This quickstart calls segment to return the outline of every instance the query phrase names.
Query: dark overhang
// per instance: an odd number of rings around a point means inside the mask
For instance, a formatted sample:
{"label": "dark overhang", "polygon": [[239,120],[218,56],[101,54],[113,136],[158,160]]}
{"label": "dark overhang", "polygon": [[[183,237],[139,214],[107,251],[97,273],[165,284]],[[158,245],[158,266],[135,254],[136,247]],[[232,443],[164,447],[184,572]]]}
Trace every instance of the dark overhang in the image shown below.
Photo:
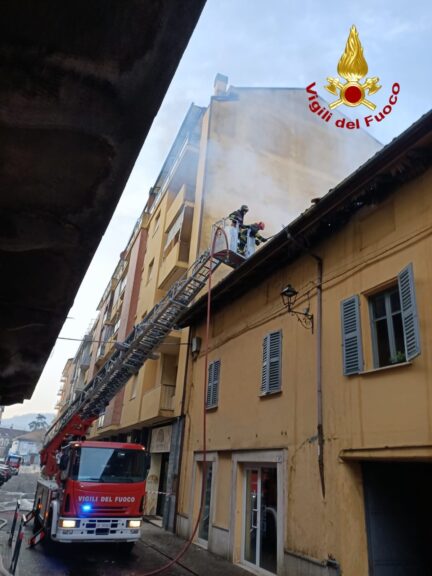
{"label": "dark overhang", "polygon": [[[345,225],[356,212],[365,205],[378,204],[401,185],[424,172],[432,163],[432,112],[431,110],[400,135],[373,156],[349,176],[320,199],[318,203],[308,209],[262,247],[256,254],[227,276],[212,290],[212,307],[214,311],[233,301],[265,280],[276,270],[297,258],[305,249],[313,250],[320,241],[328,237]],[[185,327],[201,321],[205,314],[208,296],[204,295],[182,315],[178,327]]]}
{"label": "dark overhang", "polygon": [[11,404],[30,397],[89,264],[113,213],[143,143],[202,10],[205,0],[80,0],[69,2],[47,0],[11,0],[2,4],[0,27],[0,353],[0,404]]}

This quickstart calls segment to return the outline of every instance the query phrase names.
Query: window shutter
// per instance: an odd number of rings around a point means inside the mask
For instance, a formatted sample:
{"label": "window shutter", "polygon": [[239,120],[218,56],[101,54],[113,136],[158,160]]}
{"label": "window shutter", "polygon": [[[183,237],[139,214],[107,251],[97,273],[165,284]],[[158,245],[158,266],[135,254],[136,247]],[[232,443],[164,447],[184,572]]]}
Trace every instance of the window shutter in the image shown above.
{"label": "window shutter", "polygon": [[268,388],[268,392],[273,392],[281,389],[281,343],[282,333],[279,331],[269,334],[269,367]]}
{"label": "window shutter", "polygon": [[218,394],[220,375],[220,359],[211,363],[208,368],[208,374],[207,397],[207,408],[217,406],[218,402]]}
{"label": "window shutter", "polygon": [[207,407],[211,407],[212,394],[213,386],[213,376],[214,372],[213,363],[210,363],[209,367],[208,368],[208,372],[207,393]]}
{"label": "window shutter", "polygon": [[217,406],[218,402],[218,395],[220,375],[220,360],[218,360],[213,363],[213,385],[211,401],[211,405],[213,406]]}
{"label": "window shutter", "polygon": [[268,393],[280,390],[281,386],[281,352],[282,332],[278,331],[266,335],[263,341],[263,357],[262,370],[261,393]]}
{"label": "window shutter", "polygon": [[343,371],[344,375],[356,374],[362,371],[363,367],[363,361],[361,335],[360,326],[359,297],[356,295],[342,301],[341,306],[342,339],[343,355]]}
{"label": "window shutter", "polygon": [[268,389],[268,361],[269,353],[268,349],[269,345],[269,335],[266,335],[263,340],[263,355],[262,372],[262,376],[261,387],[260,389],[261,393],[265,393]]}
{"label": "window shutter", "polygon": [[398,278],[399,291],[401,304],[402,319],[404,332],[404,337],[406,358],[407,362],[420,354],[420,344],[418,320],[416,301],[415,288],[412,263],[411,263],[399,273]]}

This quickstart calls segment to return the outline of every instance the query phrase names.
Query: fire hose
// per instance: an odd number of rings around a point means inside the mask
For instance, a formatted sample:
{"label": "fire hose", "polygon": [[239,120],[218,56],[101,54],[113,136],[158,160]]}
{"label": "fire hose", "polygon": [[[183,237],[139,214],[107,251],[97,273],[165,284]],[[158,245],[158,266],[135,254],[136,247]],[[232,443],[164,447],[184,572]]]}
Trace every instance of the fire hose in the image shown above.
{"label": "fire hose", "polygon": [[[204,376],[203,397],[203,423],[202,476],[200,503],[198,514],[194,528],[190,536],[178,554],[169,562],[165,565],[154,570],[143,573],[141,576],[154,576],[162,573],[175,564],[183,557],[192,544],[199,527],[204,507],[206,482],[207,458],[207,421],[206,414],[207,392],[206,388],[207,384],[208,364],[209,340],[210,331],[211,309],[212,271],[211,267],[208,279],[207,304],[206,321],[205,343],[204,347],[205,351]],[[215,244],[218,234],[224,234],[228,251],[228,239],[225,232],[222,228],[217,227],[213,236],[210,253],[210,261],[212,261],[215,247]]]}

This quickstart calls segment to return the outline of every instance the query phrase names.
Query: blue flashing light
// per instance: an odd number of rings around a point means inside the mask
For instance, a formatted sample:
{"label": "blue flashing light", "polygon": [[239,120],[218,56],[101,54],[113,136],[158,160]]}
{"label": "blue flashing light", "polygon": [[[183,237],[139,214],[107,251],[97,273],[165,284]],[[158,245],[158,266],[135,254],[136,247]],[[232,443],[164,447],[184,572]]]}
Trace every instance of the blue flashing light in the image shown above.
{"label": "blue flashing light", "polygon": [[81,508],[84,513],[85,512],[90,512],[92,508],[92,505],[88,503],[81,505]]}

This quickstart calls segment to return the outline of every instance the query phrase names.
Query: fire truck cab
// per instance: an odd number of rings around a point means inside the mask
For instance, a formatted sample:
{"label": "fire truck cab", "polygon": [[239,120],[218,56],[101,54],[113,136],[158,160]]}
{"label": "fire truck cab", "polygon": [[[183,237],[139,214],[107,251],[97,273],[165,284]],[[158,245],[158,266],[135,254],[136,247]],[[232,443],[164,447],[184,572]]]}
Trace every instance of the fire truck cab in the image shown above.
{"label": "fire truck cab", "polygon": [[141,445],[125,443],[90,441],[69,442],[57,455],[58,471],[55,479],[40,478],[37,485],[34,504],[34,531],[59,542],[104,542],[111,541],[129,543],[128,547],[132,547],[134,542],[139,539],[144,505],[145,481],[148,470],[149,455]]}

